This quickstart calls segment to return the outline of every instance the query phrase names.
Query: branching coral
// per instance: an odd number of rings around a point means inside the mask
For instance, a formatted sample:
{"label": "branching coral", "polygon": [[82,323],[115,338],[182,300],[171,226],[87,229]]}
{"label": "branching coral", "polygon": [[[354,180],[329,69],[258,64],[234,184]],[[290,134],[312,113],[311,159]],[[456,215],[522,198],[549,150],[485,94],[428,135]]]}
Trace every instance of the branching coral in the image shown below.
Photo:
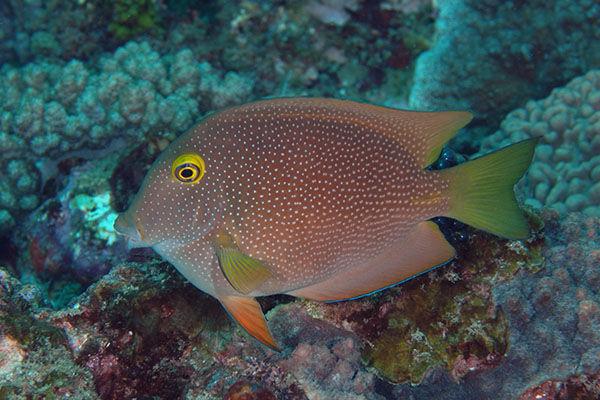
{"label": "branching coral", "polygon": [[75,60],[63,66],[46,63],[29,64],[21,68],[3,67],[0,71],[0,102],[3,106],[0,112],[0,169],[4,172],[0,180],[0,186],[4,189],[0,198],[0,221],[5,222],[0,228],[0,232],[9,228],[15,217],[24,211],[30,210],[37,205],[41,181],[47,178],[49,170],[43,160],[57,160],[72,152],[106,148],[111,141],[118,140],[125,146],[137,143],[151,137],[162,137],[171,139],[188,128],[199,119],[203,111],[219,108],[246,100],[252,91],[254,83],[252,76],[231,71],[224,74],[215,70],[207,62],[199,63],[190,50],[184,49],[173,55],[162,56],[145,43],[130,42],[112,54],[103,56],[99,61],[99,68],[95,69]]}
{"label": "branching coral", "polygon": [[[309,14],[306,4],[298,3],[266,13],[269,4],[218,2],[195,13],[186,13],[193,6],[188,2],[179,2],[177,11],[172,11],[173,2],[160,3],[155,0],[122,0],[110,3],[93,0],[61,2],[56,0],[26,2],[22,9],[12,0],[0,7],[0,61],[36,62],[19,66],[3,63],[0,72],[0,236],[21,222],[21,218],[41,202],[40,196],[57,163],[79,150],[78,156],[91,158],[90,150],[104,149],[117,139],[123,147],[158,137],[171,139],[189,127],[205,113],[254,98],[285,95],[340,96],[391,104],[402,102],[408,90],[414,57],[427,46],[433,23],[429,7],[396,7],[391,4],[371,6],[361,1],[324,1],[319,3],[339,7],[358,16],[348,20],[343,27],[321,22]],[[132,41],[110,54],[101,52],[113,49],[117,42],[110,37],[133,34],[152,25],[158,18],[162,22],[176,18],[172,13],[186,14],[186,22],[163,27],[164,38],[147,38],[151,44]],[[20,164],[16,174],[9,174],[8,164],[16,160]],[[33,36],[40,49],[32,51]],[[107,30],[112,17],[114,34]]]}

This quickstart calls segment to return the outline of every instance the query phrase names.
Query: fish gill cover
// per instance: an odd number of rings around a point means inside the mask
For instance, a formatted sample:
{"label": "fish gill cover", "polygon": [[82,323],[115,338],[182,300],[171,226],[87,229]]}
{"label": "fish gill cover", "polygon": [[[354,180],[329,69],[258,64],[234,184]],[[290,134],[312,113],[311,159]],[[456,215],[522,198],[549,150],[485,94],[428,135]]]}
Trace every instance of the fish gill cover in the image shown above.
{"label": "fish gill cover", "polygon": [[[600,47],[600,5],[593,0],[545,1],[405,0],[217,1],[207,2],[139,0],[4,1],[0,3],[0,398],[34,398],[345,399],[599,398],[600,394]],[[154,159],[175,139],[212,111],[266,97],[301,96],[345,98],[400,108],[472,111],[476,119],[444,151],[438,165],[444,167],[530,137],[541,137],[529,174],[516,187],[534,230],[528,241],[503,240],[448,220],[436,220],[458,254],[455,262],[405,283],[361,300],[329,304],[276,296],[259,299],[282,352],[262,347],[231,322],[216,302],[200,292],[152,252],[137,249],[129,251],[112,227],[117,214],[127,207]]]}

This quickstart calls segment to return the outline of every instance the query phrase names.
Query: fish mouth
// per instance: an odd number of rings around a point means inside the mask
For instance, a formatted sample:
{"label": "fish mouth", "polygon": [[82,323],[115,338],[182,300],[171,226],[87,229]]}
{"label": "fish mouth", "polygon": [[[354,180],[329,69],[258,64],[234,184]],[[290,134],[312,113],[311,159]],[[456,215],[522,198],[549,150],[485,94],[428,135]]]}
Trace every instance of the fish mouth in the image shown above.
{"label": "fish mouth", "polygon": [[145,242],[144,233],[142,228],[128,211],[123,213],[120,213],[114,223],[114,228],[117,233],[125,237],[130,248],[148,247],[152,246]]}

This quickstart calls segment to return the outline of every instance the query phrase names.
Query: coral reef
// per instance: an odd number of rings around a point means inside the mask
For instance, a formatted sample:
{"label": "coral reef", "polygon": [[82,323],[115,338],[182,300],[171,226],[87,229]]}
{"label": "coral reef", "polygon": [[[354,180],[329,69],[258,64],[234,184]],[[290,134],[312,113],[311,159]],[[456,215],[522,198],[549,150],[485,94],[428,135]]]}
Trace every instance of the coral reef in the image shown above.
{"label": "coral reef", "polygon": [[[333,399],[380,400],[393,398],[436,399],[583,399],[600,397],[600,29],[600,4],[596,1],[391,0],[227,1],[122,0],[107,2],[98,0],[0,1],[0,399],[59,398],[89,399],[174,398],[213,400]],[[458,252],[453,262],[395,287],[356,301],[322,304],[281,295],[258,299],[283,350],[276,353],[250,338],[213,299],[197,290],[149,249],[128,250],[112,229],[115,213],[124,210],[153,160],[167,144],[210,111],[262,97],[292,95],[333,96],[399,107],[469,109],[477,114],[467,142],[463,134],[454,142],[459,153],[484,153],[533,136],[542,137],[533,165],[517,190],[525,198],[534,236],[524,241],[502,240],[445,218],[434,219]],[[460,154],[446,148],[432,169],[447,168],[462,161]]]}
{"label": "coral reef", "polygon": [[[598,290],[600,279],[600,218],[571,213],[565,220],[561,220],[556,212],[548,211],[542,216],[545,223],[544,268],[534,273],[522,267],[513,279],[497,285],[492,291],[495,303],[505,314],[509,325],[508,352],[495,368],[470,375],[459,383],[453,382],[444,374],[435,371],[418,387],[399,386],[394,389],[395,396],[401,397],[411,395],[417,398],[454,399],[517,398],[522,394],[526,399],[539,386],[550,380],[571,382],[578,387],[579,393],[596,393],[593,376],[600,371],[599,331],[600,311],[600,294]],[[549,399],[562,398],[557,394]],[[547,384],[541,391],[549,389]]]}
{"label": "coral reef", "polygon": [[23,285],[0,267],[0,348],[4,351],[0,352],[0,398],[6,399],[23,398],[63,398],[75,396],[82,399],[97,399],[90,372],[75,363],[66,344],[64,332],[32,314],[43,306],[42,294],[32,285]]}
{"label": "coral reef", "polygon": [[110,184],[110,179],[115,173],[116,168],[121,165],[123,156],[118,152],[111,152],[104,157],[88,162],[80,158],[67,159],[58,166],[65,171],[56,177],[53,185],[58,192],[34,211],[24,222],[23,228],[14,235],[18,256],[16,267],[23,282],[37,282],[43,289],[45,297],[53,307],[62,307],[109,270],[114,261],[126,256],[126,244],[122,241],[118,241],[113,225],[117,215],[113,207],[113,189]]}
{"label": "coral reef", "polygon": [[544,256],[546,264],[544,270],[536,274],[521,274],[519,278],[497,288],[494,294],[497,302],[507,309],[511,326],[511,351],[507,359],[507,365],[519,365],[525,376],[534,376],[536,382],[577,374],[589,374],[597,371],[600,367],[600,269],[600,220],[596,218],[584,218],[571,213],[562,224],[552,219],[545,226],[547,246]]}
{"label": "coral reef", "polygon": [[113,18],[108,27],[109,31],[119,39],[129,39],[135,36],[153,29],[156,29],[158,24],[158,2],[155,0],[118,0],[113,3]]}
{"label": "coral reef", "polygon": [[528,198],[526,203],[535,207],[550,206],[561,213],[581,211],[588,215],[600,216],[600,70],[593,70],[573,80],[565,86],[554,90],[551,95],[542,100],[528,102],[525,106],[510,113],[502,123],[500,130],[482,141],[482,153],[531,137],[540,137],[541,141],[527,176],[520,187]]}
{"label": "coral reef", "polygon": [[[391,104],[405,104],[410,86],[414,61],[419,53],[428,48],[433,31],[432,1],[422,1],[419,7],[401,7],[393,2],[379,3],[356,1],[299,1],[293,0],[272,9],[266,3],[246,2],[224,2],[209,22],[202,18],[176,26],[168,33],[166,46],[173,48],[186,47],[210,61],[211,65],[224,71],[251,71],[256,75],[255,96],[324,95]],[[214,24],[224,28],[217,31],[213,29]]]}
{"label": "coral reef", "polygon": [[[252,341],[228,319],[219,304],[184,281],[173,268],[163,263],[147,259],[144,263],[131,263],[118,266],[94,285],[70,307],[60,311],[50,311],[40,306],[32,296],[24,296],[28,286],[22,285],[2,270],[0,300],[0,346],[19,350],[9,358],[0,359],[0,377],[11,376],[13,381],[3,381],[4,396],[33,395],[40,393],[72,393],[83,388],[93,387],[97,396],[104,399],[155,396],[163,398],[254,398],[270,398],[303,399],[311,398],[384,399],[373,393],[375,380],[371,373],[364,371],[360,359],[360,345],[354,335],[311,317],[297,304],[278,305],[270,315],[274,330],[289,347],[279,355]],[[42,346],[57,368],[49,370],[46,366],[49,360],[32,353],[32,340]],[[78,380],[66,381],[56,369],[72,364],[72,372]],[[8,375],[12,371],[17,374],[24,368],[30,368],[28,374]],[[25,384],[25,376],[36,377]]]}
{"label": "coral reef", "polygon": [[[72,61],[63,66],[48,64],[31,64],[19,69],[4,66],[2,70],[2,104],[3,158],[28,152],[34,156],[55,158],[64,153],[79,149],[105,147],[114,138],[142,138],[154,135],[174,136],[188,128],[199,116],[198,99],[211,99],[213,94],[210,90],[217,86],[218,73],[196,61],[191,51],[183,49],[172,56],[161,57],[146,41],[141,43],[131,42],[112,54],[103,57],[98,61],[99,69],[95,70],[78,61]],[[252,88],[252,76],[228,78],[237,79],[245,84],[227,85],[229,96],[219,102],[219,106],[245,101]],[[208,101],[207,108],[217,107]],[[210,80],[211,84],[202,84],[202,80]]]}
{"label": "coral reef", "polygon": [[[0,102],[3,106],[0,118],[0,168],[5,172],[0,179],[0,187],[4,188],[0,202],[0,217],[5,223],[0,230],[8,229],[24,211],[30,211],[38,205],[41,186],[56,163],[77,151],[90,151],[110,147],[110,142],[118,140],[118,148],[130,146],[149,139],[164,138],[171,139],[191,126],[200,116],[199,99],[204,99],[204,110],[217,108],[246,100],[252,91],[253,81],[251,76],[229,72],[223,77],[206,62],[197,63],[190,50],[183,50],[170,57],[162,57],[146,43],[131,42],[113,54],[100,58],[98,72],[78,61],[71,61],[63,67],[46,63],[30,64],[20,69],[3,66],[0,75]],[[78,153],[88,158],[93,158],[93,153]]]}
{"label": "coral reef", "polygon": [[[351,399],[420,398],[443,399],[526,398],[552,390],[570,393],[593,393],[600,362],[600,322],[599,271],[600,219],[573,215],[563,223],[555,212],[544,213],[544,239],[538,234],[528,242],[500,240],[474,231],[458,247],[459,257],[455,264],[428,273],[400,286],[362,300],[330,304],[294,300],[284,296],[260,299],[274,334],[284,349],[278,354],[254,341],[226,316],[219,304],[190,285],[169,265],[156,259],[151,253],[132,253],[133,261],[116,266],[66,308],[49,310],[38,288],[15,280],[6,270],[0,269],[0,348],[9,350],[0,356],[1,394],[7,398],[81,393],[82,398],[137,398],[144,397],[216,399],[220,398]],[[421,381],[421,385],[387,383],[388,378],[397,381]],[[546,265],[540,264],[542,250]]]}
{"label": "coral reef", "polygon": [[384,291],[377,297],[331,305],[312,306],[314,314],[356,333],[367,343],[363,356],[368,365],[372,365],[380,374],[388,380],[398,383],[406,382],[419,383],[430,370],[437,366],[443,366],[455,380],[462,379],[469,371],[490,369],[500,362],[508,347],[508,325],[504,312],[496,309],[492,296],[492,288],[500,282],[511,278],[522,268],[534,271],[540,268],[542,263],[541,248],[543,240],[536,234],[526,243],[502,241],[479,232],[472,232],[467,239],[457,243],[459,257],[450,265],[431,272],[425,277],[417,278],[396,288]]}
{"label": "coral reef", "polygon": [[[483,131],[489,133],[506,113],[522,105],[524,99],[544,97],[553,88],[564,84],[569,80],[600,65],[600,33],[596,22],[600,17],[600,4],[592,0],[564,0],[549,2],[541,0],[527,1],[512,0],[507,1],[456,0],[438,2],[439,15],[436,21],[436,41],[433,47],[419,57],[409,104],[416,109],[471,109],[479,121],[484,123]],[[470,136],[469,142],[462,142],[460,146],[477,150],[477,145]]]}
{"label": "coral reef", "polygon": [[534,388],[530,388],[519,397],[519,400],[559,400],[582,399],[595,399],[600,398],[600,373],[578,376],[571,377],[563,381],[549,380]]}
{"label": "coral reef", "polygon": [[[0,236],[5,236],[21,219],[42,202],[42,190],[58,163],[78,150],[79,157],[94,158],[92,151],[104,149],[117,139],[122,147],[138,145],[147,140],[170,139],[189,128],[207,112],[260,97],[293,94],[338,96],[397,104],[407,96],[413,62],[417,54],[427,48],[433,25],[429,6],[401,8],[370,7],[357,1],[349,10],[358,17],[344,22],[342,26],[323,22],[308,12],[306,4],[295,3],[266,14],[261,6],[253,2],[222,2],[206,9],[206,15],[191,14],[185,22],[164,30],[164,39],[149,37],[139,41],[131,41],[110,53],[114,47],[109,39],[107,48],[97,48],[110,34],[107,21],[113,19],[114,35],[131,35],[152,25],[165,10],[154,0],[124,0],[113,4],[114,8],[91,1],[70,3],[58,13],[59,2],[29,2],[22,11],[14,1],[4,6],[11,9],[0,14],[7,22],[0,29],[17,24],[19,28],[5,33],[6,37],[31,35],[43,26],[55,37],[59,51],[54,58],[48,55],[28,64],[13,67],[5,63],[0,70],[0,214]],[[30,61],[33,57],[27,40],[6,41],[7,46],[25,45],[18,61]],[[68,31],[78,42],[70,43],[59,34]],[[87,38],[96,48],[88,49],[79,42]],[[178,13],[185,14],[189,6],[182,3]],[[91,14],[96,20],[86,23]],[[215,31],[211,26],[225,27]],[[77,50],[67,54],[68,47]],[[55,58],[69,59],[63,63]]]}
{"label": "coral reef", "polygon": [[0,5],[0,64],[9,63],[26,63],[34,60],[63,59],[67,60],[73,58],[85,59],[102,51],[110,37],[107,28],[111,13],[108,2],[91,0],[73,1],[50,0],[46,1],[36,0],[29,1],[5,0]]}
{"label": "coral reef", "polygon": [[94,60],[103,52],[112,51],[127,40],[143,36],[147,39],[161,36],[168,27],[186,21],[193,5],[191,1],[157,0],[120,0],[107,2],[102,0],[5,0],[0,5],[0,63],[23,64],[34,61],[45,61]]}
{"label": "coral reef", "polygon": [[322,22],[328,24],[343,26],[349,21],[351,17],[350,12],[356,12],[359,7],[359,0],[327,0],[315,1],[313,0],[306,4],[305,9],[308,13]]}

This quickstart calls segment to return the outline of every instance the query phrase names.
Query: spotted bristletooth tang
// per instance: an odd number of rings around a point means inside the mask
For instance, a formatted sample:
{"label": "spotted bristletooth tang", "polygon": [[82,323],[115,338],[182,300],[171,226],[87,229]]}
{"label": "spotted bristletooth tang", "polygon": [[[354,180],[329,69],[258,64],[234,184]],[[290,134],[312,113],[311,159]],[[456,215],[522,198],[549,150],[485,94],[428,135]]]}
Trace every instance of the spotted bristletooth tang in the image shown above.
{"label": "spotted bristletooth tang", "polygon": [[212,114],[172,143],[156,160],[128,210],[120,215],[115,224],[118,232],[129,237],[132,246],[149,246],[171,263],[195,286],[218,299],[229,313],[253,336],[271,348],[277,348],[256,297],[281,293],[322,301],[356,298],[396,283],[453,259],[455,252],[431,218],[445,215],[505,238],[527,238],[528,226],[514,196],[513,186],[529,167],[537,140],[523,141],[486,156],[445,170],[427,170],[428,166],[437,159],[444,144],[473,117],[462,111],[434,112],[404,111],[348,101],[313,98],[283,98],[255,102]]}

